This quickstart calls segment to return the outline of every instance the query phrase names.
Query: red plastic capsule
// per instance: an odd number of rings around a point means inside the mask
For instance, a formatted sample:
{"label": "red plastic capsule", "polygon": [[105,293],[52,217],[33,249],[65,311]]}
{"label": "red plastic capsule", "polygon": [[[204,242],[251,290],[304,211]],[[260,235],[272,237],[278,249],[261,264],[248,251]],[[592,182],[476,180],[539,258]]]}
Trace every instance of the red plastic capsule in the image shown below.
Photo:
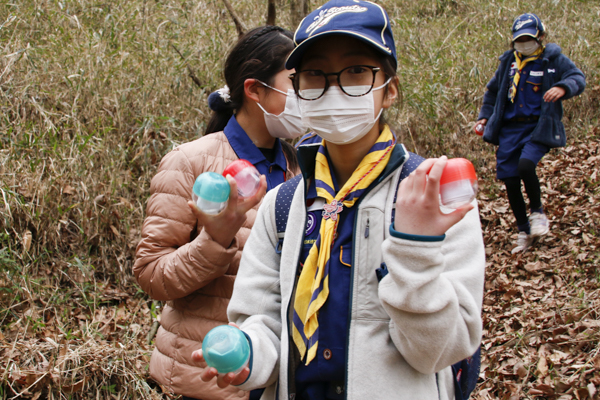
{"label": "red plastic capsule", "polygon": [[477,178],[473,164],[469,160],[462,158],[456,158],[448,160],[441,177],[440,182],[440,192],[442,205],[452,208],[457,208],[461,206],[472,202],[476,195],[478,187],[477,182]]}
{"label": "red plastic capsule", "polygon": [[224,178],[228,175],[232,176],[237,184],[239,196],[245,198],[253,196],[257,192],[260,185],[260,174],[253,164],[248,161],[243,159],[235,160],[227,166],[223,172]]}

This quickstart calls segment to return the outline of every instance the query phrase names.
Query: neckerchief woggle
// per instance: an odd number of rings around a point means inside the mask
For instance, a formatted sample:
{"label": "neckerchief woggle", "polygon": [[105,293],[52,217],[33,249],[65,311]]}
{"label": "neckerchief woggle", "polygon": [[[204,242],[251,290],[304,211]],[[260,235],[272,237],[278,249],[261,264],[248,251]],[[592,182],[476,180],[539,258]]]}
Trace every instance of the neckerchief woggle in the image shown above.
{"label": "neckerchief woggle", "polygon": [[525,66],[530,62],[538,59],[543,52],[546,46],[540,46],[533,54],[522,59],[522,54],[516,51],[514,51],[516,66],[517,67],[513,79],[513,81],[509,90],[509,98],[513,104],[517,93],[518,86],[520,79],[520,74]]}
{"label": "neckerchief woggle", "polygon": [[318,312],[327,299],[329,292],[329,271],[331,247],[335,238],[338,221],[338,214],[346,207],[352,207],[368,187],[377,178],[387,165],[395,142],[394,136],[388,126],[386,125],[375,144],[371,148],[352,175],[339,192],[335,194],[333,181],[325,152],[326,142],[322,142],[316,157],[315,182],[317,195],[325,199],[325,203],[319,234],[308,255],[299,278],[295,296],[292,335],[302,359],[306,356],[306,366],[310,363],[316,355],[318,344]]}

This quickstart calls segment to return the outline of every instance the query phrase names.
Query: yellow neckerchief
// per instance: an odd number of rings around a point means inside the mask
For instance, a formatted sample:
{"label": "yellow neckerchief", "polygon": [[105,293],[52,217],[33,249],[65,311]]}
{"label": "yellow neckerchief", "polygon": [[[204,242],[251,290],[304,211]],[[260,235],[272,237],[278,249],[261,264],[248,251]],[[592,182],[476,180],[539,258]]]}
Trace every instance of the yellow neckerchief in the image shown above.
{"label": "yellow neckerchief", "polygon": [[315,357],[318,344],[318,312],[325,302],[329,294],[328,279],[330,251],[334,240],[338,222],[338,215],[344,207],[352,207],[362,194],[386,167],[395,143],[392,133],[387,124],[376,142],[339,192],[335,195],[333,182],[325,151],[325,141],[321,145],[316,158],[315,181],[317,195],[326,199],[318,238],[310,250],[300,275],[295,296],[293,324],[293,339],[300,353],[302,359],[307,354],[306,365]]}
{"label": "yellow neckerchief", "polygon": [[544,51],[545,46],[540,46],[533,54],[522,59],[523,55],[515,50],[514,53],[516,65],[516,69],[512,84],[509,90],[509,98],[513,103],[516,96],[519,82],[520,78],[520,74],[527,63],[538,59]]}

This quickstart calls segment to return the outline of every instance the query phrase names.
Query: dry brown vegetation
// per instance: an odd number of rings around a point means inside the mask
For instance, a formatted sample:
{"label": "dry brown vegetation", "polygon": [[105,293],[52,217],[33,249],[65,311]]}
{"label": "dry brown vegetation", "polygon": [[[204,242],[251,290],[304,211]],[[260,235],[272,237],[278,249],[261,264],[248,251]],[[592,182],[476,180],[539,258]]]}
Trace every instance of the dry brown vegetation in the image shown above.
{"label": "dry brown vegetation", "polygon": [[[92,0],[0,0],[0,399],[169,398],[147,375],[147,365],[161,304],[150,300],[139,288],[130,274],[150,180],[162,156],[176,145],[200,136],[208,119],[207,93],[223,84],[220,71],[225,54],[238,35],[221,1],[157,0],[102,1]],[[484,318],[484,363],[475,399],[597,398],[600,390],[599,205],[600,4],[590,0],[533,0],[528,2],[467,0],[381,1],[391,15],[397,43],[403,99],[387,116],[408,148],[424,156],[445,154],[473,159],[480,177],[480,206],[488,257]],[[517,14],[533,10],[542,17],[550,31],[550,40],[559,43],[587,76],[588,86],[583,95],[564,104],[569,147],[553,151],[541,164],[543,194],[552,225],[552,233],[528,253],[513,257],[509,251],[514,238],[513,219],[501,186],[494,179],[494,150],[471,133],[486,82],[497,67],[497,57],[507,46],[510,23]],[[249,27],[265,22],[267,1],[229,1]],[[290,28],[291,10],[287,1],[276,0],[278,24]],[[190,68],[199,83],[189,78]]]}

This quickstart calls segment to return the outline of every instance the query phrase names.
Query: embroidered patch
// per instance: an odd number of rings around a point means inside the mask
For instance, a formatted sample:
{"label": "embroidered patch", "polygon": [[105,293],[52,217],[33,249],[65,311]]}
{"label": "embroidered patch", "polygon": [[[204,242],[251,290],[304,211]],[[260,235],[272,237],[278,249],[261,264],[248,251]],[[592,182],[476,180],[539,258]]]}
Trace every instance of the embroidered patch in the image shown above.
{"label": "embroidered patch", "polygon": [[314,231],[316,224],[316,220],[315,216],[313,212],[309,212],[307,215],[307,223],[306,228],[305,235],[308,236]]}
{"label": "embroidered patch", "polygon": [[555,73],[556,72],[555,69],[548,69],[548,73]]}
{"label": "embroidered patch", "polygon": [[512,69],[516,69],[516,62],[513,62],[510,67]]}
{"label": "embroidered patch", "polygon": [[515,23],[514,31],[518,31],[520,29],[526,24],[531,22],[535,22],[531,19],[526,19],[528,20],[521,21],[516,24]]}
{"label": "embroidered patch", "polygon": [[314,22],[307,27],[306,32],[309,36],[313,34],[316,30],[328,24],[334,17],[347,13],[359,13],[368,11],[367,7],[363,7],[358,5],[354,5],[352,6],[332,7],[332,8],[321,10],[318,15],[314,18]]}
{"label": "embroidered patch", "polygon": [[534,84],[533,89],[534,92],[538,92],[540,90],[539,85],[535,85]]}
{"label": "embroidered patch", "polygon": [[544,75],[543,71],[531,71],[530,74],[530,76],[542,76]]}

